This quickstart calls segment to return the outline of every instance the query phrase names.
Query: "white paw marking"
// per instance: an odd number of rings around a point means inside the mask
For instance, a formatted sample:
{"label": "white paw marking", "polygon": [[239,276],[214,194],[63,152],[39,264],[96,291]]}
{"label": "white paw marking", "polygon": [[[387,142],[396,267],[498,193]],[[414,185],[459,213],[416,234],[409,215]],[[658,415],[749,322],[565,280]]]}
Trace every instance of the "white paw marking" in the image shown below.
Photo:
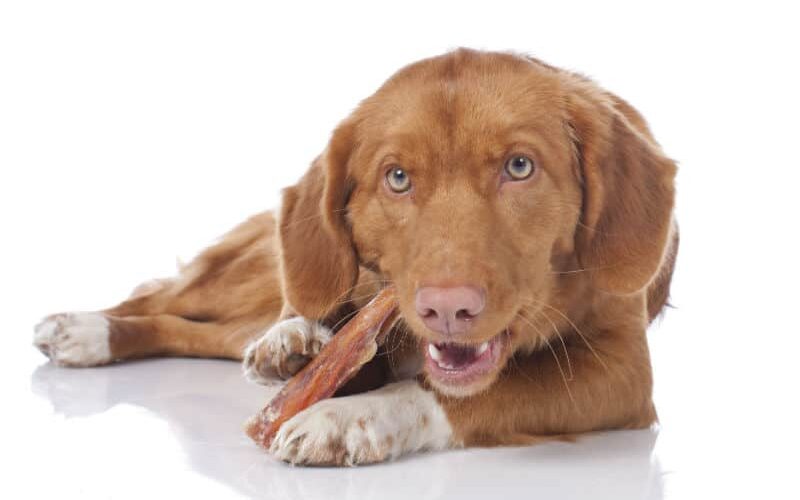
{"label": "white paw marking", "polygon": [[303,317],[295,317],[277,323],[270,327],[262,337],[254,341],[246,348],[243,363],[243,369],[245,377],[253,382],[270,384],[279,379],[287,379],[301,369],[309,360],[317,355],[324,345],[330,341],[332,334],[328,328],[317,322],[309,320]]}
{"label": "white paw marking", "polygon": [[102,314],[98,313],[87,312],[59,314],[46,318],[35,327],[34,340],[34,345],[38,348],[56,364],[66,366],[93,366],[107,363],[112,360],[109,342],[109,322]]}
{"label": "white paw marking", "polygon": [[410,452],[443,449],[451,445],[452,429],[443,410],[432,393],[421,388],[416,381],[410,380],[387,385],[377,390],[352,396],[324,400],[305,410],[283,424],[271,444],[270,451],[276,458],[294,464],[352,466],[390,460]]}

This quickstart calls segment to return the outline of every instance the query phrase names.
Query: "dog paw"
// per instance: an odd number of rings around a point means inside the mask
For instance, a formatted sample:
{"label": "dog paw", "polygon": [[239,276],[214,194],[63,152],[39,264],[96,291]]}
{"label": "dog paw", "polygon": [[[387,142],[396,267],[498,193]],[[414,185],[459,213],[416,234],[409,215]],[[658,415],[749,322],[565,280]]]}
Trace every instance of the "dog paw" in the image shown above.
{"label": "dog paw", "polygon": [[291,419],[282,425],[270,447],[270,452],[274,457],[292,464],[307,465],[352,466],[384,461],[390,458],[397,438],[392,430],[385,427],[386,422],[378,422],[373,408],[360,408],[352,401],[342,401],[349,398],[340,398],[320,402]]}
{"label": "dog paw", "polygon": [[58,314],[46,318],[35,327],[34,340],[34,345],[57,365],[65,366],[84,367],[100,365],[108,363],[112,360],[109,341],[109,321],[100,313],[87,312]]}
{"label": "dog paw", "polygon": [[295,317],[277,323],[270,327],[262,337],[254,341],[246,348],[243,363],[243,370],[246,378],[257,383],[270,383],[278,379],[287,379],[299,371],[314,357],[331,338],[331,331],[326,327],[318,323],[302,317]]}
{"label": "dog paw", "polygon": [[352,466],[380,462],[393,459],[405,453],[427,449],[441,449],[449,446],[452,430],[442,409],[432,394],[424,390],[414,381],[405,381],[385,386],[378,390],[358,395],[325,400],[317,403],[290,419],[281,426],[270,446],[270,453],[280,460],[299,465]]}

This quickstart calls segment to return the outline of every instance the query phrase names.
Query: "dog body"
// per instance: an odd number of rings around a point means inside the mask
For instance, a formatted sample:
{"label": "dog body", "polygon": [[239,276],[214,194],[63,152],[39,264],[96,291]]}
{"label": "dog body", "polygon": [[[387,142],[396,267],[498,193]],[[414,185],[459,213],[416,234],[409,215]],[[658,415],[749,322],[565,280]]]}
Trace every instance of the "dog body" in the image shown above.
{"label": "dog body", "polygon": [[298,184],[286,190],[279,215],[257,214],[201,254],[176,277],[141,286],[127,302],[101,312],[53,315],[37,327],[35,343],[56,362],[75,367],[156,355],[242,358],[246,376],[261,383],[293,375],[324,346],[336,329],[388,282],[397,287],[401,318],[380,352],[336,398],[316,404],[284,424],[270,449],[275,456],[294,463],[348,465],[381,461],[417,450],[480,445],[520,445],[594,430],[647,427],[657,420],[651,397],[652,379],[645,330],[666,303],[679,236],[672,217],[675,165],[657,147],[642,117],[629,104],[582,77],[522,56],[459,50],[402,68],[336,129],[329,144]]}

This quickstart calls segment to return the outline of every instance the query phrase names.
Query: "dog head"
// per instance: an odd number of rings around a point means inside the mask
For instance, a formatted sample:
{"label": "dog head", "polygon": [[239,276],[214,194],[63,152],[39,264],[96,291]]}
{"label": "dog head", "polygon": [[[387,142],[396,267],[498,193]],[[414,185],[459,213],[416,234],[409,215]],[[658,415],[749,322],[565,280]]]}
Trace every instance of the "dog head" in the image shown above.
{"label": "dog head", "polygon": [[425,350],[427,379],[440,391],[452,395],[468,395],[490,386],[516,350],[529,348],[549,335],[536,329],[530,318],[567,292],[565,278],[572,270],[584,286],[605,294],[628,295],[642,292],[658,273],[670,232],[675,167],[650,138],[643,120],[629,105],[585,79],[523,56],[462,50],[416,63],[399,71],[337,128],[328,146],[299,184],[285,191],[280,223],[284,291],[291,305],[303,316],[322,319],[351,294],[361,265],[396,285],[402,318]]}

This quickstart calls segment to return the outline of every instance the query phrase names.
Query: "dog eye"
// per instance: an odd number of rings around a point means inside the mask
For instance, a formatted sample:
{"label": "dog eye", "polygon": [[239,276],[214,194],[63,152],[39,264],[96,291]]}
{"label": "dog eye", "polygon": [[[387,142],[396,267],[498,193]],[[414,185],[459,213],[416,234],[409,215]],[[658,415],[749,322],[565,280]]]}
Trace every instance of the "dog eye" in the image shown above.
{"label": "dog eye", "polygon": [[410,179],[407,173],[401,167],[393,167],[387,172],[386,177],[387,182],[391,190],[397,193],[402,193],[407,191],[410,189],[411,185]]}
{"label": "dog eye", "polygon": [[534,165],[532,160],[525,156],[513,156],[505,163],[505,170],[512,180],[518,180],[516,181],[527,179],[534,172]]}

